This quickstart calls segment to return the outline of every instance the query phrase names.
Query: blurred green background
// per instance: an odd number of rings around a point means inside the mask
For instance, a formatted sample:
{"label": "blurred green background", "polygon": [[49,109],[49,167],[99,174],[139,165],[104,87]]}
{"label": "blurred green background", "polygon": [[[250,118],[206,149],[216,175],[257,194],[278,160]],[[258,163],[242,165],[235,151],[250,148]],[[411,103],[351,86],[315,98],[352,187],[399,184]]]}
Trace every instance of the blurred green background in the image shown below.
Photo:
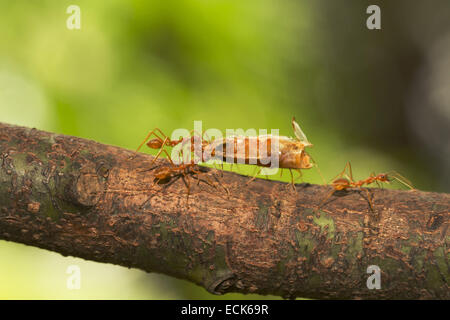
{"label": "blurred green background", "polygon": [[[369,173],[396,170],[410,179],[417,188],[431,191],[448,192],[450,188],[450,129],[450,1],[390,1],[194,0],[146,1],[140,0],[80,1],[72,0],[8,1],[0,0],[0,121],[86,138],[135,150],[149,130],[158,127],[169,134],[176,128],[193,129],[193,120],[203,120],[203,129],[250,128],[279,129],[281,135],[293,135],[290,120],[294,115],[314,146],[311,152],[327,181],[341,171],[347,161],[351,161],[355,178],[365,178]],[[101,298],[111,299],[240,298],[260,298],[260,296],[231,294],[217,297],[190,283],[165,276],[72,258],[32,247],[0,241],[0,298],[60,299]],[[66,289],[67,267],[75,264],[81,267],[82,282],[80,291]],[[372,3],[381,7],[381,30],[368,30],[366,9]],[[73,3],[81,8],[81,30],[68,30],[66,8]],[[302,180],[313,183],[322,183],[316,171],[308,170]]]}

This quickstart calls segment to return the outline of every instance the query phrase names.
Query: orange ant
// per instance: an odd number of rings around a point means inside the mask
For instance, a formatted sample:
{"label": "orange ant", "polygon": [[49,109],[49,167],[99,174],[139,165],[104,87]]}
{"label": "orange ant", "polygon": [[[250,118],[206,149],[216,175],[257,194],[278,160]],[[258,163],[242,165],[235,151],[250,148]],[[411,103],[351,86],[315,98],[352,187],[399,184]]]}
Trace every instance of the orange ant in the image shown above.
{"label": "orange ant", "polygon": [[[173,147],[181,143],[185,143],[190,140],[191,146],[191,152],[195,151],[194,150],[195,140],[196,136],[191,134],[196,133],[192,129],[190,133],[190,138],[181,137],[180,139],[176,140],[172,140],[162,132],[159,128],[155,128],[154,130],[150,131],[146,137],[138,147],[135,152],[135,154],[140,150],[142,146],[146,143],[147,146],[152,149],[159,149],[158,154],[153,158],[152,164],[157,160],[163,151],[167,156],[169,161],[173,164],[170,156],[164,148],[166,146]],[[201,142],[201,146],[202,150],[210,143],[206,140],[202,139],[200,135]],[[148,141],[148,139],[153,135],[156,137]],[[157,131],[162,137],[158,136]]]}
{"label": "orange ant", "polygon": [[[189,199],[190,191],[190,185],[187,175],[193,173],[197,174],[198,184],[200,181],[199,176],[206,168],[196,165],[193,160],[189,163],[184,163],[176,165],[165,148],[165,146],[174,147],[181,143],[183,144],[190,142],[190,151],[194,153],[195,149],[196,138],[201,137],[201,135],[195,135],[195,130],[190,131],[190,137],[182,137],[177,140],[172,140],[162,132],[159,128],[155,128],[154,130],[150,131],[146,137],[139,146],[135,152],[135,155],[145,143],[150,149],[159,149],[158,154],[153,158],[152,164],[158,159],[161,153],[165,153],[169,162],[170,162],[171,166],[164,166],[154,170],[155,182],[159,184],[169,182],[173,177],[181,176],[186,185],[188,192],[187,196]],[[210,143],[206,140],[201,138],[201,151],[203,152],[204,148]],[[223,187],[228,195],[230,191],[225,187]],[[215,186],[207,179],[208,184]],[[149,139],[153,135],[157,138]],[[157,134],[158,132],[162,137],[162,138]]]}
{"label": "orange ant", "polygon": [[[198,184],[200,183],[199,174],[205,172],[208,168],[198,166],[194,163],[185,164],[177,165],[170,161],[171,165],[166,165],[157,167],[153,167],[149,169],[140,170],[139,172],[145,172],[151,170],[153,174],[154,178],[153,184],[151,185],[152,187],[156,184],[171,184],[176,181],[172,179],[181,177],[186,186],[187,190],[187,201],[189,200],[190,188],[189,175],[196,174],[197,176]],[[208,179],[207,183],[215,187]],[[114,190],[110,190],[108,191],[114,192]]]}
{"label": "orange ant", "polygon": [[176,166],[175,165],[171,166],[165,166],[157,168],[152,172],[155,178],[155,183],[161,184],[169,182],[173,177],[181,176],[186,186],[187,190],[187,201],[189,200],[190,190],[190,185],[188,177],[189,174],[193,173],[197,174],[198,184],[200,181],[198,176],[201,172],[197,169],[200,167],[193,163],[183,164]]}
{"label": "orange ant", "polygon": [[[414,188],[410,182],[399,174],[393,171],[389,173],[385,173],[377,174],[373,173],[366,179],[354,181],[350,162],[347,162],[344,168],[344,170],[335,177],[330,185],[334,188],[322,202],[320,206],[337,191],[346,190],[350,188],[355,188],[362,189],[364,185],[369,185],[375,183],[380,187],[381,187],[380,183],[390,183],[395,180],[396,180],[403,184],[409,188],[414,190]],[[373,206],[370,195],[369,191],[366,187],[365,190],[367,193],[367,198],[370,207],[373,212]],[[348,168],[349,175],[346,173]]]}
{"label": "orange ant", "polygon": [[[172,162],[172,166],[167,166],[159,167],[153,170],[153,174],[155,178],[153,185],[156,183],[159,184],[173,183],[176,180],[171,180],[174,178],[181,177],[187,189],[187,197],[186,199],[188,205],[189,203],[189,198],[191,189],[191,185],[189,181],[189,175],[196,174],[197,181],[197,185],[199,185],[201,180],[205,182],[212,187],[216,188],[215,184],[205,177],[204,180],[199,177],[202,174],[208,171],[209,168],[196,165],[196,164],[192,162],[187,164],[174,165]],[[223,186],[228,195],[230,190]]]}

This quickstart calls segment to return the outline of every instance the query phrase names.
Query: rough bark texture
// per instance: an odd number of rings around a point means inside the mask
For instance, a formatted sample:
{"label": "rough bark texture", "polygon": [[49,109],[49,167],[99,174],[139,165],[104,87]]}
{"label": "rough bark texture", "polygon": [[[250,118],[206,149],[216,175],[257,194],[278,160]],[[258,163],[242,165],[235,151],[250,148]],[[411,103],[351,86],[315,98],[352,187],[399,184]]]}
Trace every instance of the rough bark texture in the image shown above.
{"label": "rough bark texture", "polygon": [[[131,160],[132,151],[83,139],[0,123],[0,238],[91,260],[137,268],[150,272],[157,272],[192,281],[217,294],[229,292],[272,294],[285,297],[398,299],[402,298],[449,299],[449,247],[448,224],[450,195],[429,192],[370,189],[375,209],[370,210],[364,191],[354,190],[333,195],[319,210],[318,205],[330,191],[330,187],[302,184],[293,191],[284,183],[258,179],[247,185],[248,178],[234,173],[217,173],[214,169],[202,174],[198,186],[195,177],[190,177],[191,193],[187,204],[187,190],[182,178],[176,177],[164,184],[154,184],[153,168],[168,164],[162,159],[151,166],[152,157],[141,153]],[[381,290],[369,290],[366,284],[370,264],[381,267]]]}

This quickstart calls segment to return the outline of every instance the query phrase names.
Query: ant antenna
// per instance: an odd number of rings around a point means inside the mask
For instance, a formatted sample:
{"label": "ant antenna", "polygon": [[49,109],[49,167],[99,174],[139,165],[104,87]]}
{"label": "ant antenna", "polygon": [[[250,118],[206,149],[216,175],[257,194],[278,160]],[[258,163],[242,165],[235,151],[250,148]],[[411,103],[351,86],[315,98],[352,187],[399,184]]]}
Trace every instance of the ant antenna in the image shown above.
{"label": "ant antenna", "polygon": [[393,171],[388,174],[388,177],[390,177],[395,180],[396,180],[405,186],[412,190],[415,189],[412,183],[407,179],[397,172]]}
{"label": "ant antenna", "polygon": [[322,180],[324,185],[327,185],[327,183],[322,174],[316,161],[313,161],[315,160],[311,157],[312,156],[308,154],[313,164],[320,176]]}

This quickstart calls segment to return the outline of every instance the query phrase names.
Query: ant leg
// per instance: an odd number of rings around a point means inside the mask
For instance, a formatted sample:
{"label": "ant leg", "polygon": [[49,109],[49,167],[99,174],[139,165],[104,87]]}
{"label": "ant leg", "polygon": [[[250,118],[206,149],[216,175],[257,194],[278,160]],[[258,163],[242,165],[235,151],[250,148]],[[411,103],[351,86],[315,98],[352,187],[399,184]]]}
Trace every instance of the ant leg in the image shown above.
{"label": "ant leg", "polygon": [[204,140],[209,143],[211,143],[212,140],[211,139],[205,131],[203,134],[204,137],[205,135],[205,139]]}
{"label": "ant leg", "polygon": [[[156,131],[160,133],[164,138],[169,138],[158,128],[156,128],[151,131],[150,131],[146,137],[139,146],[136,150],[135,153],[137,153],[140,149],[147,141],[150,137],[151,135],[155,135],[160,141],[163,141],[163,139],[158,136],[155,132]],[[170,142],[170,139],[169,140]]]}
{"label": "ant leg", "polygon": [[345,170],[346,172],[347,167],[349,164],[349,162],[347,162],[343,170],[330,181],[332,181],[336,180],[339,176],[339,178],[345,175]]}
{"label": "ant leg", "polygon": [[259,169],[255,175],[246,183],[247,185],[253,181],[261,171],[261,167],[256,167],[258,168],[259,168]]}
{"label": "ant leg", "polygon": [[188,191],[187,192],[187,196],[186,203],[187,201],[187,206],[189,206],[189,202],[190,190],[190,184],[189,179],[186,175],[186,182]]}
{"label": "ant leg", "polygon": [[[227,194],[230,195],[230,193],[229,189],[224,186],[223,185],[219,180],[215,172],[212,172],[212,174],[217,183],[218,184],[223,187]],[[206,177],[206,181],[215,188],[216,188],[215,184],[208,179]],[[201,173],[203,172],[199,172],[196,174]],[[200,182],[200,179],[199,180]]]}
{"label": "ant leg", "polygon": [[[161,148],[157,155],[152,161],[151,164],[152,166],[155,163],[161,153],[165,153],[167,155],[167,159],[170,163],[171,165],[176,166],[173,162],[167,150]],[[151,170],[152,170],[157,167],[156,165],[156,167],[152,167],[152,168],[139,171],[140,172],[145,172]]]}
{"label": "ant leg", "polygon": [[353,178],[352,169],[350,161],[346,163],[348,164],[347,165],[349,169],[350,177],[349,177],[351,182],[353,183],[354,182]]}
{"label": "ant leg", "polygon": [[322,180],[323,184],[323,185],[327,185],[327,183],[319,168],[319,167],[316,161],[310,156],[311,160],[312,160],[313,164],[320,176]]}
{"label": "ant leg", "polygon": [[[193,169],[191,169],[192,172],[196,174],[197,180],[197,185],[201,184],[200,183],[200,178],[199,176],[204,173],[203,172],[197,171]],[[209,179],[206,176],[204,179],[208,185],[209,185],[217,189],[215,184]],[[212,173],[216,179],[217,181],[217,179],[214,172],[212,172]]]}
{"label": "ant leg", "polygon": [[213,161],[212,165],[215,170],[218,170],[216,166],[216,163],[214,162]]}
{"label": "ant leg", "polygon": [[412,183],[406,178],[395,171],[392,171],[388,173],[388,175],[391,179],[396,180],[400,183],[407,187],[411,190],[415,190],[415,189]]}
{"label": "ant leg", "polygon": [[[345,166],[344,169],[338,176],[341,177],[345,176],[352,184],[354,183],[352,171],[351,165],[350,161],[348,161]],[[348,169],[348,174],[347,174],[346,170],[347,171]]]}
{"label": "ant leg", "polygon": [[[162,152],[163,153],[165,153],[167,157],[167,160],[172,164],[170,165],[176,166],[176,165],[171,158],[171,157],[167,151],[168,150],[163,149]],[[152,160],[154,161],[157,159]]]}
{"label": "ant leg", "polygon": [[316,169],[320,176],[322,180],[323,184],[323,185],[327,185],[327,183],[319,168],[317,164],[315,164]]}
{"label": "ant leg", "polygon": [[255,166],[251,175],[252,177],[252,179],[248,182],[247,183],[247,184],[254,180],[260,171],[261,170],[260,167],[256,166]]}
{"label": "ant leg", "polygon": [[299,177],[296,179],[295,180],[296,182],[299,178],[300,180],[303,176],[301,169],[296,169],[295,172],[296,170],[299,174]]}
{"label": "ant leg", "polygon": [[187,189],[187,194],[186,203],[187,207],[189,207],[189,203],[190,189],[190,183],[188,182],[188,178],[186,174],[184,172],[181,177],[182,177],[184,183]]}
{"label": "ant leg", "polygon": [[[167,155],[167,159],[173,166],[177,166],[172,162],[172,158],[171,160],[170,156],[166,150],[162,150],[162,152],[163,152]],[[144,172],[155,169],[157,166],[153,167],[152,168],[139,171],[137,172]],[[157,159],[155,158],[152,162],[152,165]]]}
{"label": "ant leg", "polygon": [[151,188],[153,188],[155,184],[159,183],[160,179],[157,178],[156,177],[150,187]]}
{"label": "ant leg", "polygon": [[167,152],[164,148],[165,148],[165,144],[169,139],[170,138],[166,137],[162,144],[162,145],[154,159],[153,158],[152,164],[157,160],[162,152],[165,151],[165,152],[168,156],[169,161],[173,164],[173,163],[170,157]]}
{"label": "ant leg", "polygon": [[214,175],[214,176],[218,184],[222,186],[226,192],[229,197],[231,194],[230,190],[220,182],[215,174]]}
{"label": "ant leg", "polygon": [[[288,168],[290,173],[291,178],[291,182],[290,184],[292,187],[294,191],[296,191],[295,182],[298,178],[296,179],[295,178],[294,180],[294,176],[292,172],[292,169]],[[300,172],[300,176],[299,177],[300,179],[301,175],[301,172],[299,171]]]}
{"label": "ant leg", "polygon": [[180,143],[181,143],[181,147],[180,152],[184,152],[185,146],[187,144],[189,144],[189,148],[190,152],[194,152],[196,150],[194,149],[195,143],[195,139],[194,141],[195,136],[192,136],[192,134],[194,131],[195,130],[191,130],[189,133],[189,136],[183,136],[177,141],[176,145]]}
{"label": "ant leg", "polygon": [[295,169],[295,172],[296,170],[299,174],[299,178],[298,176],[295,180],[294,177],[294,176],[292,172],[292,169],[289,169],[291,177],[291,184],[295,192],[296,189],[295,184],[297,180],[302,178],[302,173],[300,169]]}
{"label": "ant leg", "polygon": [[190,168],[190,172],[194,173],[196,174],[197,184],[198,186],[200,183],[200,177],[199,179],[200,174],[201,174],[203,173],[192,168]]}
{"label": "ant leg", "polygon": [[194,138],[199,137],[201,146],[201,153],[202,155],[200,161],[203,161],[203,143],[204,139],[202,134],[198,132],[194,129],[189,132],[189,136],[185,137],[181,137],[178,141],[177,140],[173,146],[174,146],[180,143],[182,144],[182,146],[181,150],[184,150],[184,145],[189,143],[190,151],[195,153],[194,154],[195,157],[198,154],[194,151],[199,151],[195,149],[196,142]]}
{"label": "ant leg", "polygon": [[333,189],[330,193],[328,193],[326,197],[325,196],[324,200],[322,200],[318,207],[319,210],[326,202],[335,192],[336,190]]}
{"label": "ant leg", "polygon": [[369,206],[372,212],[374,212],[373,203],[372,204],[370,193],[368,189],[366,187],[365,189],[367,194],[367,198],[368,200]]}
{"label": "ant leg", "polygon": [[[191,143],[191,139],[186,140],[186,138],[179,138],[181,139],[175,142],[176,143],[172,142],[172,147],[173,147],[181,143],[181,147],[178,151],[178,160],[181,160],[181,163],[189,163],[192,159],[192,155],[191,155],[193,148],[193,146]],[[186,142],[191,144],[190,146],[189,152],[185,147]],[[185,155],[185,151],[188,151],[186,157]]]}
{"label": "ant leg", "polygon": [[203,133],[200,133],[198,132],[194,129],[192,129],[189,133],[190,136],[192,137],[194,133],[194,137],[196,135],[200,137],[202,141],[203,139]]}
{"label": "ant leg", "polygon": [[224,164],[223,159],[221,162],[221,175],[223,178]]}
{"label": "ant leg", "polygon": [[291,169],[289,167],[289,170],[291,178],[291,184],[293,188],[294,192],[296,190],[295,187],[293,174]]}

